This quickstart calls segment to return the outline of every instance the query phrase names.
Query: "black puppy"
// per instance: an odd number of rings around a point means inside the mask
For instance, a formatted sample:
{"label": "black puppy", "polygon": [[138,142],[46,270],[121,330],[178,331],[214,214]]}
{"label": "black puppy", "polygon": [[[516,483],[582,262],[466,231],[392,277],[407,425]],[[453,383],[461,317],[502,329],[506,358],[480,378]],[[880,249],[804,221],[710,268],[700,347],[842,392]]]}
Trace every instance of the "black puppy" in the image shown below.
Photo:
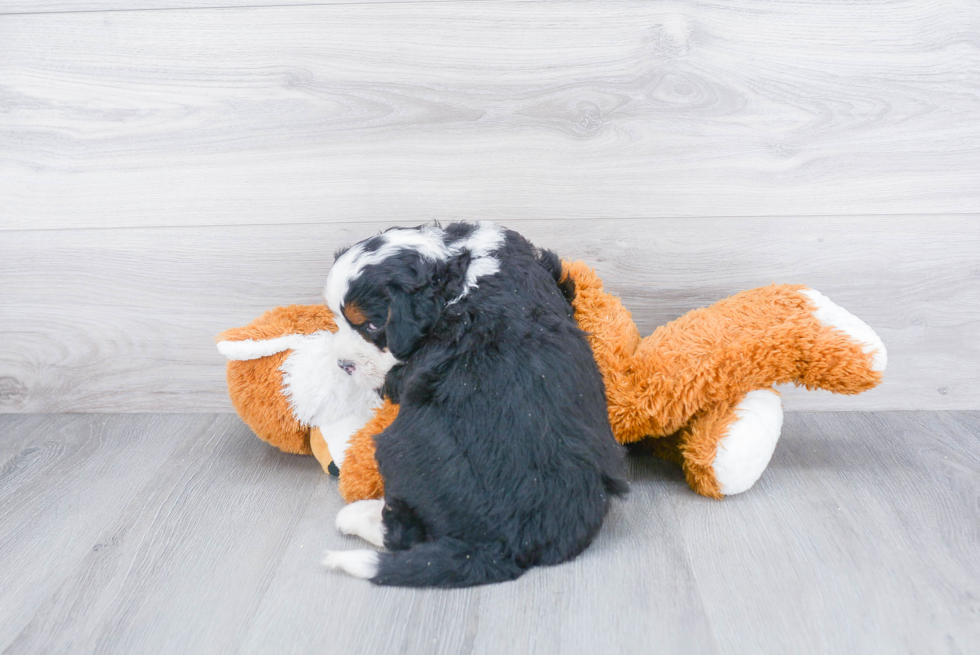
{"label": "black puppy", "polygon": [[364,550],[327,552],[323,564],[384,585],[457,587],[515,579],[531,566],[561,563],[576,556],[594,539],[609,508],[610,496],[625,492],[623,453],[609,426],[603,383],[584,333],[577,328],[570,302],[575,288],[570,280],[561,281],[561,261],[553,253],[536,249],[518,233],[487,224],[459,224],[390,230],[340,253],[329,275],[325,295],[342,331],[362,338],[400,361],[387,375],[386,392],[401,406],[396,420],[376,438],[376,458],[385,483],[385,500],[352,503],[337,515],[337,528],[388,548],[391,552]]}

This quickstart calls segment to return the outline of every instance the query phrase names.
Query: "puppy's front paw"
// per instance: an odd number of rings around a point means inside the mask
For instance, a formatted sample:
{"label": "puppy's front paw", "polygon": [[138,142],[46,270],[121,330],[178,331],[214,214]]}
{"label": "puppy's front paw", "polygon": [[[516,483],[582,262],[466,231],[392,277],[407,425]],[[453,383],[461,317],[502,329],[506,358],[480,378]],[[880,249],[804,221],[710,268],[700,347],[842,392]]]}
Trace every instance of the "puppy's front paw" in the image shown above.
{"label": "puppy's front paw", "polygon": [[335,524],[338,531],[344,534],[357,536],[379,547],[383,547],[385,533],[382,518],[382,513],[384,506],[384,500],[360,500],[343,508],[337,515]]}
{"label": "puppy's front paw", "polygon": [[378,552],[367,550],[353,550],[351,551],[325,551],[322,561],[323,565],[332,570],[340,570],[354,577],[365,579],[371,579],[377,574],[379,557]]}

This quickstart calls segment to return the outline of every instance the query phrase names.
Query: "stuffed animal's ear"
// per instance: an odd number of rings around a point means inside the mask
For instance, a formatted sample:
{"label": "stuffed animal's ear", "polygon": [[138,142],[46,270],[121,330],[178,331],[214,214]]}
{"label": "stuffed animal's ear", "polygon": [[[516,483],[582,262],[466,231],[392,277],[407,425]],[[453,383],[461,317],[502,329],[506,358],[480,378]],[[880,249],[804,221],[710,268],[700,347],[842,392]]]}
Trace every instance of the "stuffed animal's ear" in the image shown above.
{"label": "stuffed animal's ear", "polygon": [[222,340],[217,343],[217,349],[230,361],[247,361],[265,357],[301,346],[307,336],[300,334],[292,334],[285,336],[271,339],[257,340],[250,339],[240,340]]}

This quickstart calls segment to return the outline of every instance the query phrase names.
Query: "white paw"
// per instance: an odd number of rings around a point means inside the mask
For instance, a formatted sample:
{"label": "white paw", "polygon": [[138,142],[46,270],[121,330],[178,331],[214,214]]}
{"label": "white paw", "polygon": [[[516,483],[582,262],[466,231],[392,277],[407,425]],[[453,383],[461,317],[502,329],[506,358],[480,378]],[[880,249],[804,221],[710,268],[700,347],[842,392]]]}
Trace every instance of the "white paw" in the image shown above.
{"label": "white paw", "polygon": [[354,550],[350,551],[325,551],[321,563],[326,567],[332,570],[340,570],[354,577],[368,579],[375,577],[378,570],[379,555],[376,551],[364,550]]}
{"label": "white paw", "polygon": [[863,321],[816,290],[808,289],[802,291],[813,303],[817,308],[813,315],[825,325],[841,331],[857,343],[861,344],[863,352],[873,355],[872,371],[885,371],[887,363],[887,352],[883,343],[876,333]]}
{"label": "white paw", "polygon": [[757,390],[748,393],[735,409],[738,418],[731,424],[725,437],[719,442],[713,467],[721,492],[725,495],[732,495],[746,491],[757,481],[768,465],[779,438],[783,417],[781,402],[777,394],[769,390]]}
{"label": "white paw", "polygon": [[379,547],[384,547],[384,526],[382,520],[382,512],[384,505],[384,500],[360,500],[344,507],[337,515],[335,523],[337,530],[344,534],[358,536]]}

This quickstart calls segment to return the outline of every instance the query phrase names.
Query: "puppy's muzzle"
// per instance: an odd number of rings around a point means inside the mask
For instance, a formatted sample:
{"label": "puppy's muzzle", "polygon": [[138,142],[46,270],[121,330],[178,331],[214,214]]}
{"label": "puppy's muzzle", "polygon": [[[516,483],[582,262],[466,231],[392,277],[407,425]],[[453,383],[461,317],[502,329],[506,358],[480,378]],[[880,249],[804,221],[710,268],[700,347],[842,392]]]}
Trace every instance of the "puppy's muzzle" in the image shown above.
{"label": "puppy's muzzle", "polygon": [[347,360],[338,360],[338,365],[343,371],[349,375],[353,375],[356,369],[354,362]]}

